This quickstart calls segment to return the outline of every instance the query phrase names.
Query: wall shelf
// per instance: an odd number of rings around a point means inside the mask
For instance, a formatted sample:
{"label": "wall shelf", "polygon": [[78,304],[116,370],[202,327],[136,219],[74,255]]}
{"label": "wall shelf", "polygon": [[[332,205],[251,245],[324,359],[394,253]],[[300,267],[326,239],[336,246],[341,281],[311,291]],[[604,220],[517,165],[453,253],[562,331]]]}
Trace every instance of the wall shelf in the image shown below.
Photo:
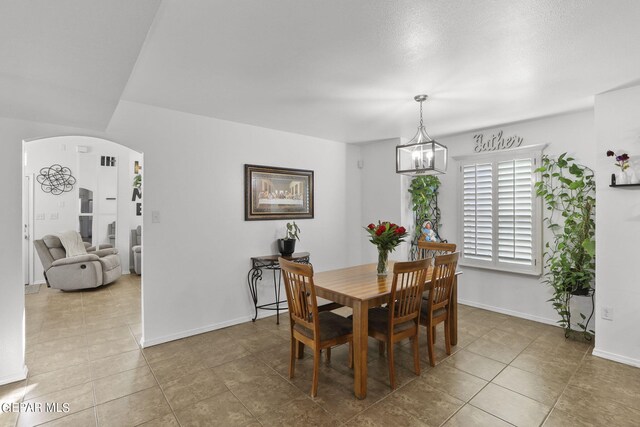
{"label": "wall shelf", "polygon": [[640,188],[640,183],[638,184],[610,184],[609,187],[614,188]]}

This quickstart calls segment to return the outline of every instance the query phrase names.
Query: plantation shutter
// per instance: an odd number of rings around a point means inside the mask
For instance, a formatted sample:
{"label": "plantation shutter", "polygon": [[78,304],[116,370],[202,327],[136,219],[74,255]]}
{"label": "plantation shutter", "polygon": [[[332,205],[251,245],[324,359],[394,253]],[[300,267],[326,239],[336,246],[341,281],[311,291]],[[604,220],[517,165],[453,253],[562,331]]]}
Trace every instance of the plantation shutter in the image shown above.
{"label": "plantation shutter", "polygon": [[493,221],[492,206],[493,202],[492,191],[493,182],[492,173],[492,163],[463,165],[463,257],[491,261],[493,248]]}
{"label": "plantation shutter", "polygon": [[532,265],[534,261],[533,250],[533,218],[534,212],[533,197],[534,199],[532,178],[533,170],[533,162],[531,158],[504,161],[497,162],[497,213],[498,217],[497,226],[498,237],[497,242],[497,255],[499,261],[527,265]]}

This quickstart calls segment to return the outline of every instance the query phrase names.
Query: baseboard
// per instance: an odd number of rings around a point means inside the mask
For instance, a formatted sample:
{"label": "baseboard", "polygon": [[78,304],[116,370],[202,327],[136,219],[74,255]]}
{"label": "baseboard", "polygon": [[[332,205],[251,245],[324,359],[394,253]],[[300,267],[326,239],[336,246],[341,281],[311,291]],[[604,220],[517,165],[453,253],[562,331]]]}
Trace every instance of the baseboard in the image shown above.
{"label": "baseboard", "polygon": [[37,280],[39,281],[33,281],[35,282],[32,284],[37,285],[39,284],[40,285],[46,284],[46,281],[44,280]]}
{"label": "baseboard", "polygon": [[[147,339],[143,336],[140,343],[141,347],[145,348],[171,341],[216,330],[253,320],[253,316],[245,316],[242,317],[222,322],[188,330],[151,339]],[[264,316],[259,316],[260,318]]]}
{"label": "baseboard", "polygon": [[23,380],[27,378],[28,370],[27,366],[25,365],[24,364],[22,371],[20,372],[5,376],[0,378],[0,386],[14,382]]}
{"label": "baseboard", "polygon": [[594,348],[592,355],[598,357],[609,360],[632,366],[636,367],[640,367],[640,360],[612,353]]}
{"label": "baseboard", "polygon": [[467,300],[458,299],[458,303],[499,313],[521,318],[555,326],[558,326],[557,320],[542,317],[516,311],[502,308]]}

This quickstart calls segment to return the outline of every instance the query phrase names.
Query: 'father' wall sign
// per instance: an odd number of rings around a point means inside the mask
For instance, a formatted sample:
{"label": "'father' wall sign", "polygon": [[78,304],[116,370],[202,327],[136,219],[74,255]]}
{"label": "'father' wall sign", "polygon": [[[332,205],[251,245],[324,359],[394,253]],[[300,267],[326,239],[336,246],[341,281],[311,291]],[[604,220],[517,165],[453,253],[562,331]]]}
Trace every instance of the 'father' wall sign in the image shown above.
{"label": "'father' wall sign", "polygon": [[523,141],[523,138],[515,135],[505,138],[501,129],[499,132],[485,139],[484,134],[477,134],[473,136],[476,144],[474,151],[479,153],[485,151],[492,151],[520,147]]}

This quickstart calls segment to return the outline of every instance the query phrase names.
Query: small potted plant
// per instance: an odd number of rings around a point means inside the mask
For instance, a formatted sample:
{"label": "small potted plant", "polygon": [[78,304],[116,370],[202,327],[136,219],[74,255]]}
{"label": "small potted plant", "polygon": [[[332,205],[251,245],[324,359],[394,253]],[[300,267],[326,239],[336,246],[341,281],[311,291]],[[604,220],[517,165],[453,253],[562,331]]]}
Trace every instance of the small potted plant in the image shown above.
{"label": "small potted plant", "polygon": [[286,256],[291,256],[295,252],[295,248],[296,240],[300,240],[299,237],[300,229],[294,220],[292,223],[286,223],[286,233],[285,238],[278,239],[278,247],[281,255]]}

